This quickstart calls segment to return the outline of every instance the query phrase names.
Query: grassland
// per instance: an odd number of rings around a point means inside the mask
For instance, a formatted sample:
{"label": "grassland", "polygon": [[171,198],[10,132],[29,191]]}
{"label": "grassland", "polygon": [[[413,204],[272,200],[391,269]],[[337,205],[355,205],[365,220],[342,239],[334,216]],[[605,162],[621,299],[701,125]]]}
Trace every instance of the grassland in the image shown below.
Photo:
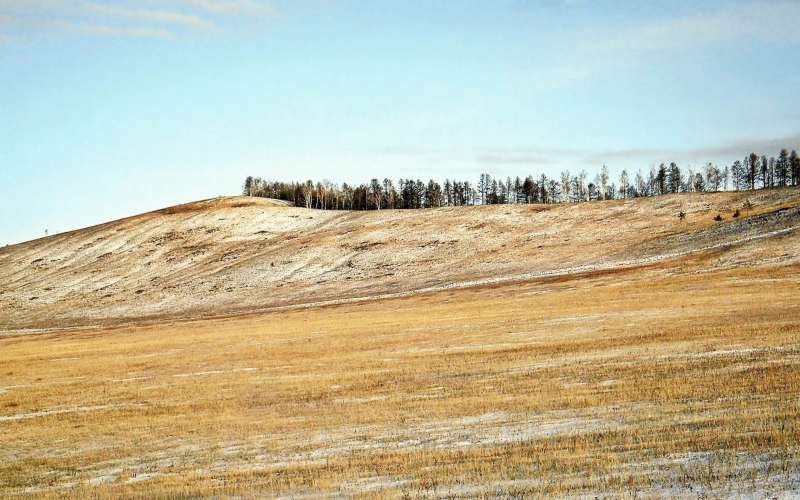
{"label": "grassland", "polygon": [[349,212],[311,210],[289,207],[262,198],[232,197],[187,204],[0,249],[0,331],[139,323],[143,319],[164,321],[244,312],[284,305],[416,291],[477,280],[492,280],[551,273],[555,270],[617,267],[620,262],[659,260],[756,237],[762,245],[742,254],[727,252],[709,266],[725,267],[773,262],[800,262],[800,255],[786,248],[764,254],[763,248],[778,240],[769,234],[800,228],[800,187],[741,192],[693,193],[601,202],[546,205],[505,205]]}
{"label": "grassland", "polygon": [[742,264],[743,255],[797,253],[797,241],[787,236],[741,248],[723,248],[648,265],[527,280],[379,300],[192,321],[166,321],[125,326],[0,336],[0,496],[10,498],[502,498],[754,498],[793,497],[800,488],[800,265],[762,258],[758,265]]}

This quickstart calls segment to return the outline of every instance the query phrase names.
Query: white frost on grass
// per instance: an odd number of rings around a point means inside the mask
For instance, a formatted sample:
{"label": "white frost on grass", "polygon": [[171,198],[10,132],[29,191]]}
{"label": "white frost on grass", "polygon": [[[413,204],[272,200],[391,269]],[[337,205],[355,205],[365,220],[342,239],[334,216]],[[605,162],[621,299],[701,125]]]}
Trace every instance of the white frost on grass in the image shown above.
{"label": "white frost on grass", "polygon": [[185,350],[181,348],[175,348],[165,351],[158,351],[141,355],[137,357],[145,358],[149,358],[159,356],[175,354]]}
{"label": "white frost on grass", "polygon": [[241,372],[254,371],[258,371],[259,369],[255,367],[250,367],[246,368],[238,368],[230,370],[213,370],[196,372],[175,374],[174,377],[183,377],[200,376],[216,374],[234,373]]}
{"label": "white frost on grass", "polygon": [[151,479],[157,477],[162,474],[158,472],[154,472],[152,473],[146,473],[138,474],[132,477],[125,481],[125,483],[134,483]]}
{"label": "white frost on grass", "polygon": [[40,411],[14,415],[0,416],[0,421],[11,421],[32,418],[69,413],[95,411],[102,410],[114,407],[119,405],[99,405],[97,406],[68,408],[62,409],[44,410]]}
{"label": "white frost on grass", "polygon": [[89,484],[94,485],[109,483],[117,481],[118,477],[117,475],[105,475],[103,476],[96,477],[89,480]]}
{"label": "white frost on grass", "polygon": [[386,395],[378,395],[374,396],[361,398],[338,398],[333,400],[333,403],[338,404],[364,403],[385,400],[390,397]]}
{"label": "white frost on grass", "polygon": [[704,352],[695,352],[668,354],[659,356],[661,359],[676,358],[702,358],[722,356],[731,356],[751,354],[776,352],[797,351],[800,347],[795,344],[792,345],[764,347],[754,347],[737,349],[715,350]]}
{"label": "white frost on grass", "polygon": [[389,488],[398,488],[407,484],[411,481],[407,479],[399,479],[386,476],[376,476],[374,477],[368,477],[345,483],[342,485],[344,489],[349,489],[361,492],[377,491]]}

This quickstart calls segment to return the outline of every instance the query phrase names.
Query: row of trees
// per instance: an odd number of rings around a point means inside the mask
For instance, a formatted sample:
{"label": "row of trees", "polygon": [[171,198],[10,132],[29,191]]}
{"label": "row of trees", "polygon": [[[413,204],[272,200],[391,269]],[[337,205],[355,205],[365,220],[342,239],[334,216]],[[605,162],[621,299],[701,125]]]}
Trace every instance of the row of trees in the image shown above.
{"label": "row of trees", "polygon": [[588,173],[584,170],[574,175],[566,169],[558,178],[549,178],[545,175],[499,179],[494,179],[488,174],[482,174],[474,186],[469,181],[447,180],[442,185],[432,179],[426,183],[420,180],[400,179],[396,185],[388,178],[381,181],[374,179],[369,183],[352,186],[346,183],[340,185],[324,180],[320,182],[290,183],[264,180],[258,177],[248,176],[243,186],[243,195],[281,199],[309,208],[339,210],[407,209],[484,204],[579,202],[585,201],[652,196],[671,193],[756,189],[800,184],[800,158],[796,152],[782,149],[777,157],[760,156],[753,153],[723,169],[709,163],[700,171],[692,167],[681,168],[674,162],[651,167],[647,174],[640,170],[632,177],[623,169],[617,183],[613,182],[606,166],[590,181]]}

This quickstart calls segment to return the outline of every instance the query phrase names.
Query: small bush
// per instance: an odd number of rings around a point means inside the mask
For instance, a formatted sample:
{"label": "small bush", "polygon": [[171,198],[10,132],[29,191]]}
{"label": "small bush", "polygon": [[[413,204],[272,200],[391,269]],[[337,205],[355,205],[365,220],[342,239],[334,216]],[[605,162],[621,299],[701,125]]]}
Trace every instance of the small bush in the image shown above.
{"label": "small bush", "polygon": [[714,218],[715,221],[722,221],[723,219],[721,215],[719,214],[717,214]]}
{"label": "small bush", "polygon": [[741,215],[739,209],[736,209],[734,213],[733,212],[733,217],[736,218],[737,218]]}

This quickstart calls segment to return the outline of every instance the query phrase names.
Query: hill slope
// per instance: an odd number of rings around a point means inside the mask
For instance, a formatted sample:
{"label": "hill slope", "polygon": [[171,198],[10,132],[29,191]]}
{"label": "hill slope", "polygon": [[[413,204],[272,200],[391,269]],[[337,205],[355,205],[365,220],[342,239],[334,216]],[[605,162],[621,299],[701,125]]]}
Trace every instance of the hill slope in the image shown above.
{"label": "hill slope", "polygon": [[[103,324],[134,320],[220,314],[269,307],[407,292],[468,282],[523,278],[543,274],[640,265],[658,260],[677,259],[689,252],[703,252],[708,267],[800,260],[800,189],[787,188],[740,193],[684,194],[642,199],[559,205],[510,205],[364,212],[320,211],[291,207],[279,201],[242,197],[214,199],[170,208],[0,249],[0,330]],[[737,220],[731,216],[737,208],[743,213]],[[722,222],[712,220],[719,212]]]}

